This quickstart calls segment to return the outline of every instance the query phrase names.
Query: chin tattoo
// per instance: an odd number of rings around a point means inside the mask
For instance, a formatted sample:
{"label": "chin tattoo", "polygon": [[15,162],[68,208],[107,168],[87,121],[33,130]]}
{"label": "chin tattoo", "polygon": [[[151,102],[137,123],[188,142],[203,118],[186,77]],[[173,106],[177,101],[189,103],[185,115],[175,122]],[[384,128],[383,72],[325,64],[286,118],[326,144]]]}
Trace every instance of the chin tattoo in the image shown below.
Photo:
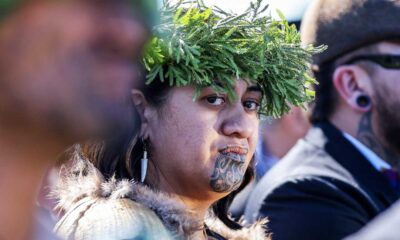
{"label": "chin tattoo", "polygon": [[213,190],[217,192],[230,192],[237,189],[239,187],[243,180],[245,172],[245,156],[235,154],[231,154],[221,154],[217,157],[212,175],[211,174],[210,185]]}

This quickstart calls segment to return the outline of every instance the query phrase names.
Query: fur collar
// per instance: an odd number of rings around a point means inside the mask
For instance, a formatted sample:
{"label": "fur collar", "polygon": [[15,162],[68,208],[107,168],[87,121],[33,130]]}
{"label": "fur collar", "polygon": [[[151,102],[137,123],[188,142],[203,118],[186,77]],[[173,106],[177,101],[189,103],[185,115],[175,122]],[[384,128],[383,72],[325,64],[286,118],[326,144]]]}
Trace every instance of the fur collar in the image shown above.
{"label": "fur collar", "polygon": [[[106,182],[102,175],[92,164],[85,160],[80,156],[75,156],[74,163],[68,167],[62,168],[60,172],[60,179],[53,193],[53,197],[58,200],[57,208],[64,212],[74,207],[77,202],[84,198],[99,199],[113,199],[128,198],[154,211],[161,220],[167,229],[178,239],[193,239],[192,234],[203,227],[204,222],[200,222],[194,217],[194,213],[187,210],[183,204],[172,196],[156,191],[136,182],[127,180],[116,180],[114,177]],[[210,215],[205,220],[207,227],[211,230],[228,239],[241,240],[250,239],[254,240],[269,239],[263,228],[263,224],[266,224],[267,220],[263,220],[249,226],[236,231],[229,228],[216,218]]]}

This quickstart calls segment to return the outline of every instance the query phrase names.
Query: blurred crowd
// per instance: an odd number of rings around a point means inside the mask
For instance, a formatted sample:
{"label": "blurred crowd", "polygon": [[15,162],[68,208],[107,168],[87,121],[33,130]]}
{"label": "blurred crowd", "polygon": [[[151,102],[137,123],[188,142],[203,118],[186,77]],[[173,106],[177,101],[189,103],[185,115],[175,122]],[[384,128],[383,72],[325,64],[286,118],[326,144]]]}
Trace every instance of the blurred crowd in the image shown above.
{"label": "blurred crowd", "polygon": [[61,0],[0,0],[0,192],[0,239],[110,239],[224,239],[391,240],[400,239],[397,227],[400,223],[400,87],[399,83],[400,69],[400,0],[311,0],[302,19],[290,26],[282,19],[274,23],[261,14],[264,1],[256,1],[244,15],[233,15],[218,8],[207,7],[195,0],[187,5],[170,1],[159,2],[151,0]]}

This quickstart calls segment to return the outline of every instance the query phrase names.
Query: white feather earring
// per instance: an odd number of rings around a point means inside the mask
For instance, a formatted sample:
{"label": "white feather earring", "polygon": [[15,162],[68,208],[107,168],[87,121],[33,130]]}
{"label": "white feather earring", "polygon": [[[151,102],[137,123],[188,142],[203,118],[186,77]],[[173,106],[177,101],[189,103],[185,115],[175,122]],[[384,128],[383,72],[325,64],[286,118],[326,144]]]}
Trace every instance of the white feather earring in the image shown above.
{"label": "white feather earring", "polygon": [[143,155],[143,156],[141,160],[141,182],[143,183],[146,177],[147,171],[148,160],[147,155],[147,151],[145,142],[142,136],[143,150],[144,148]]}

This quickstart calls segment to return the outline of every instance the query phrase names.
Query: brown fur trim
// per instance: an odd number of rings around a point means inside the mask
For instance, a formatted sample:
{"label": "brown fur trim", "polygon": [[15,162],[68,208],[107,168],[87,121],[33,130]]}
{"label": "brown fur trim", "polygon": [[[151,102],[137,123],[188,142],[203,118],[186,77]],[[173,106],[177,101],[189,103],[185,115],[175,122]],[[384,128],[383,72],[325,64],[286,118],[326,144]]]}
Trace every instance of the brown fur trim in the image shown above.
{"label": "brown fur trim", "polygon": [[[57,208],[64,212],[66,212],[74,207],[74,205],[84,198],[97,199],[117,199],[126,198],[136,202],[155,212],[169,231],[178,239],[192,239],[193,233],[203,228],[204,223],[197,220],[194,213],[187,210],[185,206],[177,198],[161,192],[153,190],[141,184],[127,180],[116,180],[114,177],[107,181],[96,168],[79,153],[79,147],[77,147],[74,154],[73,164],[68,167],[62,168],[60,174],[60,180],[52,194],[58,201]],[[262,226],[266,221],[262,221],[237,231],[232,230],[227,227],[220,221],[213,217],[207,217],[206,222],[207,226],[213,231],[229,239],[235,239],[239,240],[244,239],[267,239]]]}
{"label": "brown fur trim", "polygon": [[245,227],[239,230],[233,230],[229,228],[221,221],[217,218],[211,218],[206,218],[206,224],[212,232],[213,231],[230,240],[270,240],[272,235],[266,233],[265,225],[269,222],[266,218],[255,222],[255,223]]}

